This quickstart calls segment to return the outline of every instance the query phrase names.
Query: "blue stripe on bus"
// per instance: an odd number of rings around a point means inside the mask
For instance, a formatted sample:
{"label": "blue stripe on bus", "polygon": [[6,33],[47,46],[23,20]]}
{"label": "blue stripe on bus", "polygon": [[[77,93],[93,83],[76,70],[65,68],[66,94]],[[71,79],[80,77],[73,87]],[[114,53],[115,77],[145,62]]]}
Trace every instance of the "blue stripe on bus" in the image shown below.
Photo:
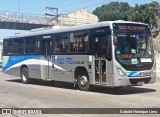
{"label": "blue stripe on bus", "polygon": [[135,75],[137,73],[141,71],[129,71],[125,70],[122,66],[121,69],[124,73],[125,73],[127,77],[131,77]]}
{"label": "blue stripe on bus", "polygon": [[3,71],[4,71],[14,65],[20,62],[30,59],[38,59],[44,56],[40,55],[32,55],[30,56],[3,56],[2,58],[3,62],[2,60]]}
{"label": "blue stripe on bus", "polygon": [[140,71],[130,71],[130,74],[129,72],[128,77],[134,76],[135,74],[139,72]]}

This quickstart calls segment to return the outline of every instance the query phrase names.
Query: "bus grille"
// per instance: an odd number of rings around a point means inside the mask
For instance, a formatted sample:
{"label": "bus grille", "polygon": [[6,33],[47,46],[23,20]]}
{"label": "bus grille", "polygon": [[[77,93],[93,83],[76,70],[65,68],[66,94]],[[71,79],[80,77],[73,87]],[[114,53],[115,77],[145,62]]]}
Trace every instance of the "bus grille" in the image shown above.
{"label": "bus grille", "polygon": [[151,78],[150,76],[149,78],[145,78],[133,79],[129,79],[131,84],[136,84],[141,81],[144,81],[145,83],[145,84],[149,82]]}

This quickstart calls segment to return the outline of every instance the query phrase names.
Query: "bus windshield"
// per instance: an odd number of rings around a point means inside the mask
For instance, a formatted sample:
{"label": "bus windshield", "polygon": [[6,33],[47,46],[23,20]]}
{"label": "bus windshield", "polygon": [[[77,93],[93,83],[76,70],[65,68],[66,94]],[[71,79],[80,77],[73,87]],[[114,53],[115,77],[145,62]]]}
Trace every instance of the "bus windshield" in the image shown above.
{"label": "bus windshield", "polygon": [[121,63],[127,65],[133,65],[147,63],[151,63],[153,60],[153,52],[152,41],[151,34],[145,33],[116,33],[114,34],[115,50],[115,55],[117,60]]}

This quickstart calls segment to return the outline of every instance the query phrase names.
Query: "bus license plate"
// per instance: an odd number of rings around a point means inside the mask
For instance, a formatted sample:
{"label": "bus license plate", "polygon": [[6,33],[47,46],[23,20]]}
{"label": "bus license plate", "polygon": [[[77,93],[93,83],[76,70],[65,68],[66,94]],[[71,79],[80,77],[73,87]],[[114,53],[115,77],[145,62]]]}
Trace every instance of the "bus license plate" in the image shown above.
{"label": "bus license plate", "polygon": [[138,84],[136,85],[142,85],[146,82],[142,81],[140,81],[136,83]]}

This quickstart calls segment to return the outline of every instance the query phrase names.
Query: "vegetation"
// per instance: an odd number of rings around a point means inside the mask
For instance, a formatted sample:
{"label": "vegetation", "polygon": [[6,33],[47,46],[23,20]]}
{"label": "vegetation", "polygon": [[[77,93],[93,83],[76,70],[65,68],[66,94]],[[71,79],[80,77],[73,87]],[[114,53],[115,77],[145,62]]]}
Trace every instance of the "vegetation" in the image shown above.
{"label": "vegetation", "polygon": [[120,20],[142,22],[149,24],[152,27],[150,28],[157,27],[158,27],[158,23],[157,19],[160,18],[160,6],[158,2],[154,1],[153,2],[146,4],[140,4],[142,5],[137,4],[133,7],[132,7],[126,2],[112,2],[110,3],[97,8],[93,11],[93,14],[97,15],[99,19],[99,21],[109,21]]}

